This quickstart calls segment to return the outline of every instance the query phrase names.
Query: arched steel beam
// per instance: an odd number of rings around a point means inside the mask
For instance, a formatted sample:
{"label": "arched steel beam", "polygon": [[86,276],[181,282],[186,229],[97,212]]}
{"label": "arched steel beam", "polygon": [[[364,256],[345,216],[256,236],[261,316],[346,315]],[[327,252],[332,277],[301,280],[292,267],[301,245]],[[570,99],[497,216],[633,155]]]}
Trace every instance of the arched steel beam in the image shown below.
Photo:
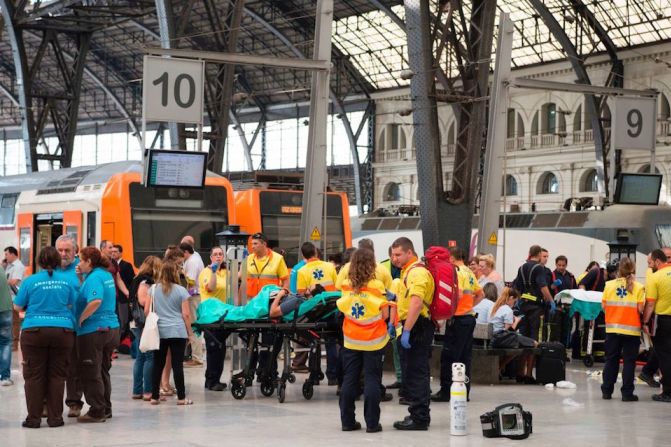
{"label": "arched steel beam", "polygon": [[29,110],[31,106],[28,98],[30,89],[28,73],[28,66],[24,43],[21,32],[14,27],[14,23],[15,9],[14,2],[6,0],[0,0],[0,12],[4,20],[7,34],[10,42],[14,64],[14,70],[17,82],[19,107],[21,123],[22,138],[24,143],[25,160],[27,173],[37,169],[37,159],[31,148],[35,136],[33,118]]}
{"label": "arched steel beam", "polygon": [[[353,170],[355,193],[355,199],[357,203],[357,210],[363,215],[363,206],[361,194],[360,173],[360,166],[354,133],[342,102],[337,96],[334,91],[330,88],[330,96],[337,111],[341,114],[343,123],[350,145],[350,149],[353,160]],[[279,39],[293,54],[302,59],[306,58],[303,52],[298,48],[278,29],[255,12],[245,7],[245,13],[251,17]]]}
{"label": "arched steel beam", "polygon": [[[134,135],[135,135],[142,148],[142,135],[137,124],[122,101],[93,70],[85,66],[84,69],[84,73],[88,79],[98,86],[108,97],[116,107],[123,117],[128,123]],[[70,53],[64,50],[62,54],[71,61],[74,61],[76,57]],[[39,38],[38,34],[33,31],[25,31],[30,35],[36,38]],[[126,80],[115,75],[117,77],[123,82]]]}
{"label": "arched steel beam", "polygon": [[[554,16],[541,0],[528,0],[539,15],[555,38],[560,44],[573,68],[580,84],[592,85],[589,76],[582,60],[579,56],[575,46]],[[590,116],[590,120],[592,125],[595,148],[596,169],[597,173],[597,180],[599,192],[604,193],[608,196],[604,158],[604,147],[603,130],[601,124],[599,113],[599,102],[597,97],[592,94],[585,94],[586,109]]]}
{"label": "arched steel beam", "polygon": [[20,107],[20,103],[18,99],[4,84],[0,83],[0,93],[1,93],[9,99],[16,107]]}

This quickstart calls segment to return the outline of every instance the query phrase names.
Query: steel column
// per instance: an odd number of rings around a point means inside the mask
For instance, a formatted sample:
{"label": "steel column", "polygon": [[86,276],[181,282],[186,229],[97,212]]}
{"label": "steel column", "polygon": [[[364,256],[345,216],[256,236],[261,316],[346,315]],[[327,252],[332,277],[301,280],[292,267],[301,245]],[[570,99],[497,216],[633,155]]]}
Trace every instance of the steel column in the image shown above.
{"label": "steel column", "polygon": [[[323,256],[327,255],[325,248],[325,193],[327,177],[326,166],[327,142],[327,129],[330,73],[326,71],[316,71],[312,75],[309,127],[303,198],[303,213],[301,217],[300,238],[299,244],[305,241],[312,240],[321,247]],[[331,60],[333,9],[333,0],[317,0],[313,59],[319,60]],[[320,234],[319,238],[311,237],[315,229]]]}

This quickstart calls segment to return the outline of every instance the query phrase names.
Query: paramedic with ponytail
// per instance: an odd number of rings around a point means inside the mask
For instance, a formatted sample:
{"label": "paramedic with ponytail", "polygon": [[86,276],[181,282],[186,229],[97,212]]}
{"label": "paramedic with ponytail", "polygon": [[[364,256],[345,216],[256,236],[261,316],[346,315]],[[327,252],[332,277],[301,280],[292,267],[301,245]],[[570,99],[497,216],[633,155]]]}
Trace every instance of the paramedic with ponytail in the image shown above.
{"label": "paramedic with ponytail", "polygon": [[645,293],[643,285],[635,280],[635,265],[628,257],[620,258],[617,279],[606,282],[603,293],[602,303],[605,315],[606,329],[606,336],[605,349],[606,353],[603,374],[602,395],[603,399],[610,400],[617,380],[620,358],[623,358],[622,383],[622,402],[638,401],[638,396],[634,395],[635,362],[639,352],[641,329],[641,315],[643,311],[645,302]]}
{"label": "paramedic with ponytail", "polygon": [[399,430],[427,430],[430,423],[430,380],[429,361],[434,331],[434,326],[430,319],[428,309],[433,299],[434,291],[434,280],[430,273],[419,261],[415,253],[412,241],[404,236],[393,241],[391,255],[392,263],[401,269],[401,281],[404,285],[405,292],[398,296],[398,314],[403,326],[402,334],[399,340],[402,369],[402,381],[400,393],[409,404],[409,415],[404,420],[395,422],[393,427]]}
{"label": "paramedic with ponytail", "polygon": [[367,434],[383,431],[380,422],[380,403],[382,395],[381,380],[384,349],[390,339],[386,321],[389,315],[388,303],[386,299],[384,285],[375,278],[376,261],[373,252],[367,249],[357,249],[352,256],[348,279],[343,283],[343,295],[337,302],[337,306],[344,316],[343,328],[344,348],[341,353],[344,375],[340,395],[341,422],[343,431],[352,431],[361,429],[361,424],[355,420],[355,400],[359,392],[359,379],[363,370],[364,382],[364,416]]}

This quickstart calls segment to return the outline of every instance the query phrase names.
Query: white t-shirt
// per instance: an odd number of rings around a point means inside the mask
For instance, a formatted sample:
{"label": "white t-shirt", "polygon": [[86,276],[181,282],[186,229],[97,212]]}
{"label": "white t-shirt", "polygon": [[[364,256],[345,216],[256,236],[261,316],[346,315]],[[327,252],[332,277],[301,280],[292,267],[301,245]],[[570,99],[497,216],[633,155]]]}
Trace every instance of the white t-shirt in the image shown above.
{"label": "white t-shirt", "polygon": [[[25,267],[21,260],[17,258],[13,263],[7,265],[6,272],[7,277],[8,281],[10,280],[17,279],[20,281],[16,284],[17,290],[20,286],[21,280],[23,279],[25,271]],[[10,286],[10,291],[12,296],[16,295],[12,292]]]}
{"label": "white t-shirt", "polygon": [[505,330],[505,324],[512,324],[514,316],[513,311],[509,306],[504,304],[496,312],[494,316],[490,318],[489,322],[493,324],[493,333],[501,332],[501,331]]}
{"label": "white t-shirt", "polygon": [[200,273],[204,269],[204,265],[201,257],[198,252],[194,251],[194,253],[185,261],[183,266],[185,275],[195,283],[197,283]]}
{"label": "white t-shirt", "polygon": [[477,305],[473,307],[473,311],[477,314],[476,323],[488,323],[490,317],[491,311],[495,303],[484,297]]}

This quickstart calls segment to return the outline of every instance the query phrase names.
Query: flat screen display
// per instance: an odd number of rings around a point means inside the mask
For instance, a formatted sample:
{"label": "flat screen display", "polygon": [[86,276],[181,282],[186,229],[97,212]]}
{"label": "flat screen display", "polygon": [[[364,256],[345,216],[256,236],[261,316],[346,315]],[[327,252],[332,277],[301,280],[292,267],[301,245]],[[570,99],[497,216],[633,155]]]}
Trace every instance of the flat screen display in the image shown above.
{"label": "flat screen display", "polygon": [[621,173],[618,176],[614,199],[615,203],[626,204],[655,205],[659,204],[659,197],[662,181],[662,175],[658,174],[643,174]]}
{"label": "flat screen display", "polygon": [[147,176],[147,186],[154,187],[204,188],[206,172],[207,153],[203,152],[196,152],[169,150],[151,150],[148,157]]}

